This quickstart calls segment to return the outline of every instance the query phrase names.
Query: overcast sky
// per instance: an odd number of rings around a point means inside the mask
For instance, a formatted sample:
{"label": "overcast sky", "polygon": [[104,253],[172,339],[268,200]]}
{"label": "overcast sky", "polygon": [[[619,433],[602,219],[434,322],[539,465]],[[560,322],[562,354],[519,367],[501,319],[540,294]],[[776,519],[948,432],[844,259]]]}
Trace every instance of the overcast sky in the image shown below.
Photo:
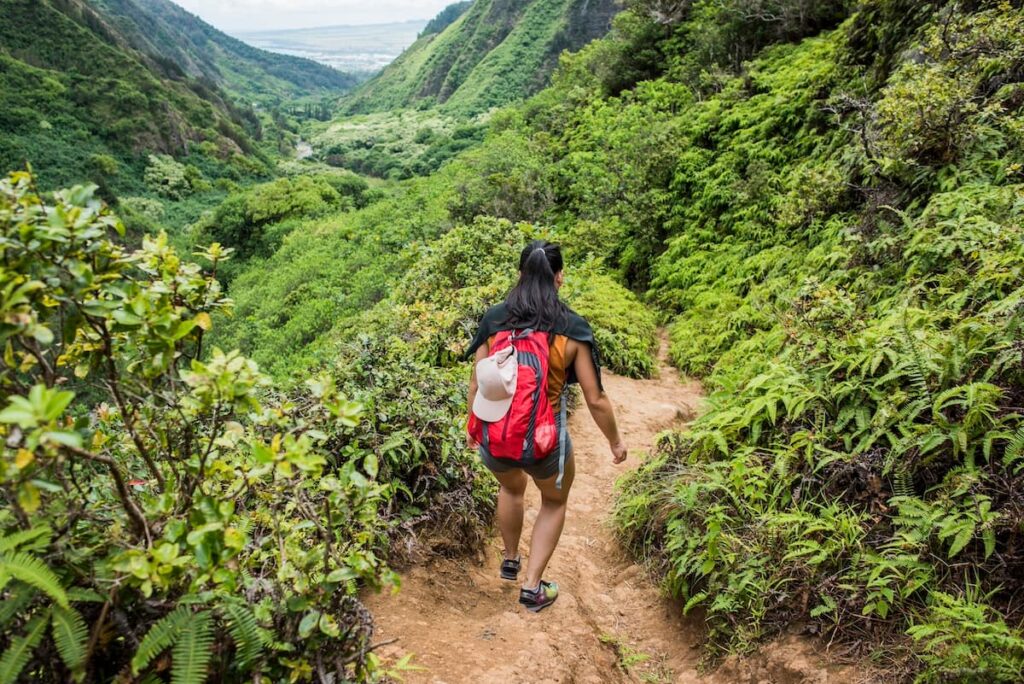
{"label": "overcast sky", "polygon": [[238,32],[274,29],[302,28],[335,25],[383,23],[416,19],[430,19],[453,0],[173,0],[178,4],[225,32]]}

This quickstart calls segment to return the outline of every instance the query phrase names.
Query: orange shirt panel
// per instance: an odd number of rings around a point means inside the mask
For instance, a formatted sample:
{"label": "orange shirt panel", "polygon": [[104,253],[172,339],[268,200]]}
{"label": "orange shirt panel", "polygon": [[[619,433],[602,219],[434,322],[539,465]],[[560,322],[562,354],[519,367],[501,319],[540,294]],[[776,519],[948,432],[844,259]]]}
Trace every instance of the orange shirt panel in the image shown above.
{"label": "orange shirt panel", "polygon": [[[548,398],[552,407],[556,407],[561,393],[565,385],[567,373],[566,353],[568,337],[564,335],[552,335],[549,340]],[[488,340],[488,348],[492,347],[496,336],[491,336]]]}

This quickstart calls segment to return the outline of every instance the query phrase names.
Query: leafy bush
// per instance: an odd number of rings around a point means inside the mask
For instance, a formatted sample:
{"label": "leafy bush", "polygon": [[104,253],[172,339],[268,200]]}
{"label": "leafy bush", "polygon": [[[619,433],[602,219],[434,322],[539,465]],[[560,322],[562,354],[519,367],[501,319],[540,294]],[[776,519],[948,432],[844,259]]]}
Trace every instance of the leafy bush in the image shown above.
{"label": "leafy bush", "polygon": [[178,162],[168,155],[149,155],[149,165],[145,169],[144,182],[150,190],[172,200],[180,200],[188,196],[193,190],[185,165]]}
{"label": "leafy bush", "polygon": [[655,359],[658,341],[657,326],[653,312],[641,303],[638,297],[611,278],[595,262],[591,261],[576,266],[570,265],[567,272],[566,285],[563,295],[568,303],[591,323],[601,355],[602,364],[616,372],[631,377],[650,377],[655,371]]}
{"label": "leafy bush", "polygon": [[[719,80],[720,93],[665,117],[676,129],[673,176],[650,189],[664,189],[668,212],[654,221],[670,236],[653,263],[649,298],[673,316],[670,349],[678,366],[703,376],[710,390],[709,410],[688,433],[663,436],[653,460],[625,480],[616,519],[625,542],[661,571],[671,593],[706,611],[717,648],[743,650],[799,619],[836,638],[892,639],[909,632],[922,681],[1015,681],[1021,676],[1020,632],[1011,597],[1020,585],[1020,528],[1013,491],[1020,487],[1020,398],[1021,189],[1013,131],[1018,114],[1003,106],[1007,83],[1020,80],[1018,10],[993,4],[973,11],[952,7],[920,33],[920,46],[903,46],[909,58],[869,100],[847,110],[834,106],[862,83],[859,69],[844,66],[846,31],[767,50],[740,77]],[[624,120],[647,85],[624,97],[604,101],[608,120]],[[568,140],[593,134],[591,120],[569,119]],[[657,165],[613,151],[604,166]],[[623,240],[635,240],[631,221]]]}
{"label": "leafy bush", "polygon": [[[316,216],[353,206],[365,187],[365,182],[353,182],[339,175],[337,181],[332,181],[330,175],[284,178],[258,185],[228,197],[212,212],[201,218],[192,228],[194,239],[199,244],[217,242],[235,250],[240,258],[245,259],[255,256],[268,256],[276,250],[287,231],[274,231],[272,227],[288,220]],[[340,189],[349,194],[343,195]]]}
{"label": "leafy bush", "polygon": [[[252,362],[236,352],[202,351],[213,316],[229,305],[212,275],[178,258],[162,235],[129,254],[109,237],[122,226],[83,187],[57,193],[50,205],[34,194],[28,174],[15,174],[0,183],[3,266],[0,270],[3,316],[0,380],[6,398],[0,416],[5,446],[0,467],[0,571],[5,576],[1,667],[5,680],[102,680],[165,671],[169,661],[174,681],[307,678],[315,668],[334,672],[339,679],[371,678],[378,665],[369,650],[370,618],[354,596],[358,582],[373,586],[392,579],[378,552],[386,548],[388,513],[395,510],[388,485],[378,481],[381,457],[360,442],[362,406],[340,397],[330,379],[318,380],[286,402],[266,393],[267,380]],[[216,244],[202,254],[214,267],[228,255]]]}
{"label": "leafy bush", "polygon": [[[366,315],[344,320],[334,333],[337,339],[348,340],[365,331],[378,331],[402,340],[419,360],[433,365],[451,366],[459,362],[485,310],[504,299],[516,280],[516,268],[521,250],[530,239],[557,237],[526,223],[517,224],[490,217],[478,217],[471,225],[458,225],[445,235],[403,255],[403,261],[409,264],[403,277],[393,284],[390,296]],[[656,325],[652,313],[631,293],[609,277],[600,264],[592,260],[578,264],[567,263],[565,286],[561,293],[565,302],[592,323],[603,363],[612,371],[635,377],[648,377],[655,371]]]}

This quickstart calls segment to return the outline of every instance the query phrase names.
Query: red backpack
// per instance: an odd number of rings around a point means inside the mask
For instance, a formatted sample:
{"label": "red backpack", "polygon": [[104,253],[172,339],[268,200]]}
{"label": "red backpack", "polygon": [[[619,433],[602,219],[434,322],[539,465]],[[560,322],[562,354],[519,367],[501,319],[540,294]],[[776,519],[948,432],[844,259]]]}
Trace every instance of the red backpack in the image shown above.
{"label": "red backpack", "polygon": [[[519,333],[512,331],[498,332],[489,350],[489,357],[511,346],[515,347],[518,368],[515,390],[510,408],[503,418],[496,422],[486,422],[470,411],[468,429],[469,435],[494,458],[512,461],[522,465],[532,465],[547,457],[559,448],[560,466],[557,484],[560,489],[564,464],[564,435],[560,431],[548,397],[549,333],[528,329]],[[564,432],[565,420],[565,395],[563,392],[561,423]]]}

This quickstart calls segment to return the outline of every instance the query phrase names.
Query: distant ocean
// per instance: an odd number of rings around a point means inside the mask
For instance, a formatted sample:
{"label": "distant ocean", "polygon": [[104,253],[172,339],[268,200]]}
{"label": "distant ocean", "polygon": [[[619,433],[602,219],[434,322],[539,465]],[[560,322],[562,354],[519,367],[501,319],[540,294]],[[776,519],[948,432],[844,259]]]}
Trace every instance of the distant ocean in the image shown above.
{"label": "distant ocean", "polygon": [[427,22],[423,20],[396,23],[355,26],[336,26],[291,30],[236,33],[236,37],[253,46],[273,52],[311,59],[345,72],[369,75],[378,71],[390,63],[415,41]]}

